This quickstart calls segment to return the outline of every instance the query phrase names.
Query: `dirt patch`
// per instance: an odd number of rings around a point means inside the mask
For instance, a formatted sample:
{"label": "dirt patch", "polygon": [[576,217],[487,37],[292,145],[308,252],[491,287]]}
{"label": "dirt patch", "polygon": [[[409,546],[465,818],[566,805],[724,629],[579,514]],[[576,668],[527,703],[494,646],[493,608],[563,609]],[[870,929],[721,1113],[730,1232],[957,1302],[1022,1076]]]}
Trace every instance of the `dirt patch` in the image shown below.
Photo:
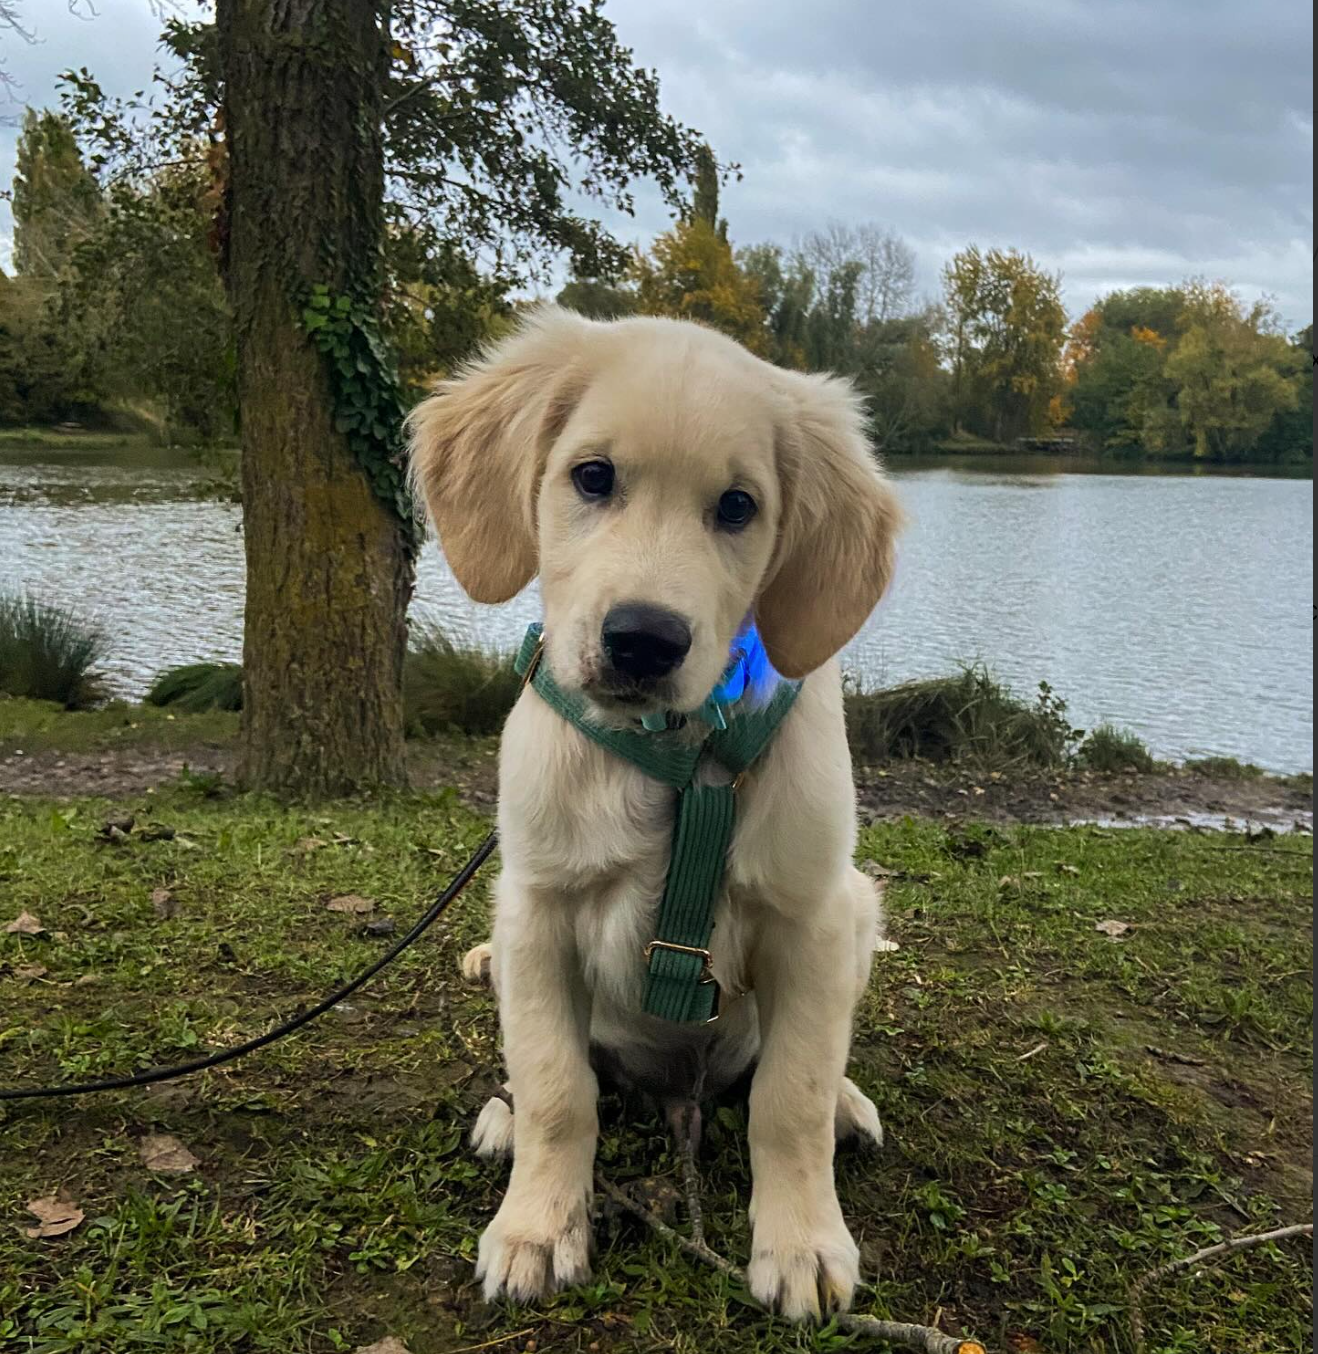
{"label": "dirt patch", "polygon": [[[1312,829],[1312,790],[1301,781],[1270,777],[1220,778],[1189,772],[1100,774],[1085,772],[983,774],[906,761],[881,768],[857,767],[858,800],[863,821],[870,823],[905,816],[976,820],[985,822],[1057,824],[1079,822],[1180,827],[1243,825],[1281,830]],[[50,750],[0,753],[0,793],[54,797],[123,796],[178,782],[187,772],[195,776],[217,775],[231,783],[235,766],[234,749],[209,743],[165,750],[139,747],[79,754]],[[414,789],[456,788],[469,808],[492,815],[497,795],[497,763],[494,740],[466,741],[422,740],[407,746],[409,778]]]}
{"label": "dirt patch", "polygon": [[990,822],[1056,824],[1091,821],[1116,825],[1196,826],[1247,825],[1283,830],[1312,829],[1312,791],[1293,781],[1269,777],[1226,780],[1178,770],[1164,773],[1103,775],[1085,772],[982,774],[938,768],[922,763],[899,763],[880,769],[858,768],[857,789],[863,821],[872,822],[905,816],[962,819]]}
{"label": "dirt patch", "polygon": [[[197,776],[218,776],[231,785],[235,774],[237,758],[233,748],[200,743],[194,746],[167,749],[137,747],[85,753],[45,750],[0,752],[0,794],[49,797],[58,799],[126,796],[177,783],[188,773]],[[407,751],[409,777],[413,788],[426,789],[453,786],[477,812],[493,812],[497,786],[497,766],[493,748],[456,752],[446,745],[423,742],[410,745]]]}
{"label": "dirt patch", "polygon": [[178,782],[186,770],[201,775],[219,774],[227,778],[232,774],[234,758],[230,749],[201,745],[192,748],[168,750],[137,748],[91,753],[70,753],[53,751],[11,752],[0,756],[0,793],[49,797],[61,799],[92,796],[111,797],[135,793]]}

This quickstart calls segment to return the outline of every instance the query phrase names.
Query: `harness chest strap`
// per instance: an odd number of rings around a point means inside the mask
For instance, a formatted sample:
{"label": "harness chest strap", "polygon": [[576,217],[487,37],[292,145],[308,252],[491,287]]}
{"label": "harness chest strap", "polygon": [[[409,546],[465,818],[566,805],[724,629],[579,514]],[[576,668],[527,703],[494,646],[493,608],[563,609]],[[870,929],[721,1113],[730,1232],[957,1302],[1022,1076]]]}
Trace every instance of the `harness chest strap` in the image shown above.
{"label": "harness chest strap", "polygon": [[[646,946],[647,984],[642,1008],[648,1014],[683,1023],[708,1021],[716,1016],[718,990],[709,968],[709,945],[728,852],[736,824],[736,783],[766,748],[800,691],[800,683],[781,681],[769,702],[761,708],[732,707],[725,712],[724,729],[716,728],[701,742],[670,729],[653,732],[607,729],[588,720],[582,700],[560,689],[540,658],[543,641],[542,626],[530,626],[515,661],[516,669],[551,707],[587,737],[678,792],[672,851],[654,939]],[[696,786],[693,781],[698,765],[707,754],[733,776],[732,784]]]}

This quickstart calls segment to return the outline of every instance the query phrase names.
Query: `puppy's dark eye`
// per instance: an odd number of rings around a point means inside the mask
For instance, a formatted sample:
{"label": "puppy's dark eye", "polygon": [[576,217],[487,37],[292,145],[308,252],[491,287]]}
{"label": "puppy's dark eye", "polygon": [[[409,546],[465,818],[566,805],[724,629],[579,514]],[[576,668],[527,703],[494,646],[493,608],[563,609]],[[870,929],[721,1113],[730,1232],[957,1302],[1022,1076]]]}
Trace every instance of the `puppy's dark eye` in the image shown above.
{"label": "puppy's dark eye", "polygon": [[740,529],[749,523],[757,511],[757,506],[751,495],[739,490],[731,490],[724,493],[719,499],[717,511],[717,520],[720,526],[732,530]]}
{"label": "puppy's dark eye", "polygon": [[579,493],[586,499],[601,499],[610,496],[614,486],[614,468],[610,462],[603,460],[593,460],[575,466],[572,471],[572,480]]}

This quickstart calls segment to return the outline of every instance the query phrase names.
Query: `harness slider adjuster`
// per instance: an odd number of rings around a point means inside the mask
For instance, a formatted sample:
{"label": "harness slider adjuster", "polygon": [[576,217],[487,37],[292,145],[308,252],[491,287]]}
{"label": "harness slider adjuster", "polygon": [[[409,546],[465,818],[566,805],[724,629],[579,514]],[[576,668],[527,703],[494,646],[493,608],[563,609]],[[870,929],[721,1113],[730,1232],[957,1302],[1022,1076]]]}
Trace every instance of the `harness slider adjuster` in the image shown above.
{"label": "harness slider adjuster", "polygon": [[674,952],[696,956],[702,960],[702,968],[698,981],[702,986],[716,981],[712,972],[712,955],[707,949],[656,939],[646,943],[643,953],[648,963],[656,949],[662,949]]}

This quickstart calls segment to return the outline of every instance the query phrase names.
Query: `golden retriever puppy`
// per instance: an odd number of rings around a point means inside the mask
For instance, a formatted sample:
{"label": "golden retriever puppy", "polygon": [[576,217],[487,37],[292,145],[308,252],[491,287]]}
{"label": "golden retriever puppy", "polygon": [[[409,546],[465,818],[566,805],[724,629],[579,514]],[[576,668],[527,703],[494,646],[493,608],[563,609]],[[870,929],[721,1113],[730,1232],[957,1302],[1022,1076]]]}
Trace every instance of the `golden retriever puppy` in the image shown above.
{"label": "golden retriever puppy", "polygon": [[[540,575],[547,665],[554,681],[603,726],[634,727],[646,715],[699,710],[729,664],[730,646],[754,624],[773,667],[764,680],[804,679],[795,703],[740,788],[710,950],[724,1002],[714,1024],[677,1024],[642,1012],[646,959],[673,845],[675,793],[561,718],[534,689],[524,689],[502,735],[498,821],[502,851],[491,943],[467,957],[470,971],[490,961],[514,1110],[492,1101],[476,1130],[477,1147],[514,1151],[507,1196],[480,1240],[478,1269],[488,1296],[528,1300],[588,1277],[598,1067],[674,1106],[715,1094],[754,1068],[748,1116],[752,1172],[750,1285],[758,1299],[796,1320],[848,1306],[858,1277],[858,1257],[833,1186],[835,1132],[881,1133],[875,1108],[844,1075],[854,1006],[867,980],[880,916],[877,893],[853,865],[856,813],[836,654],[867,619],[888,584],[901,512],[867,442],[859,400],[845,381],[775,369],[727,338],[693,323],[643,317],[601,324],[549,307],[422,403],[410,418],[414,474],[457,580],[476,602],[503,603]],[[714,784],[727,774],[711,764],[697,773]]]}

